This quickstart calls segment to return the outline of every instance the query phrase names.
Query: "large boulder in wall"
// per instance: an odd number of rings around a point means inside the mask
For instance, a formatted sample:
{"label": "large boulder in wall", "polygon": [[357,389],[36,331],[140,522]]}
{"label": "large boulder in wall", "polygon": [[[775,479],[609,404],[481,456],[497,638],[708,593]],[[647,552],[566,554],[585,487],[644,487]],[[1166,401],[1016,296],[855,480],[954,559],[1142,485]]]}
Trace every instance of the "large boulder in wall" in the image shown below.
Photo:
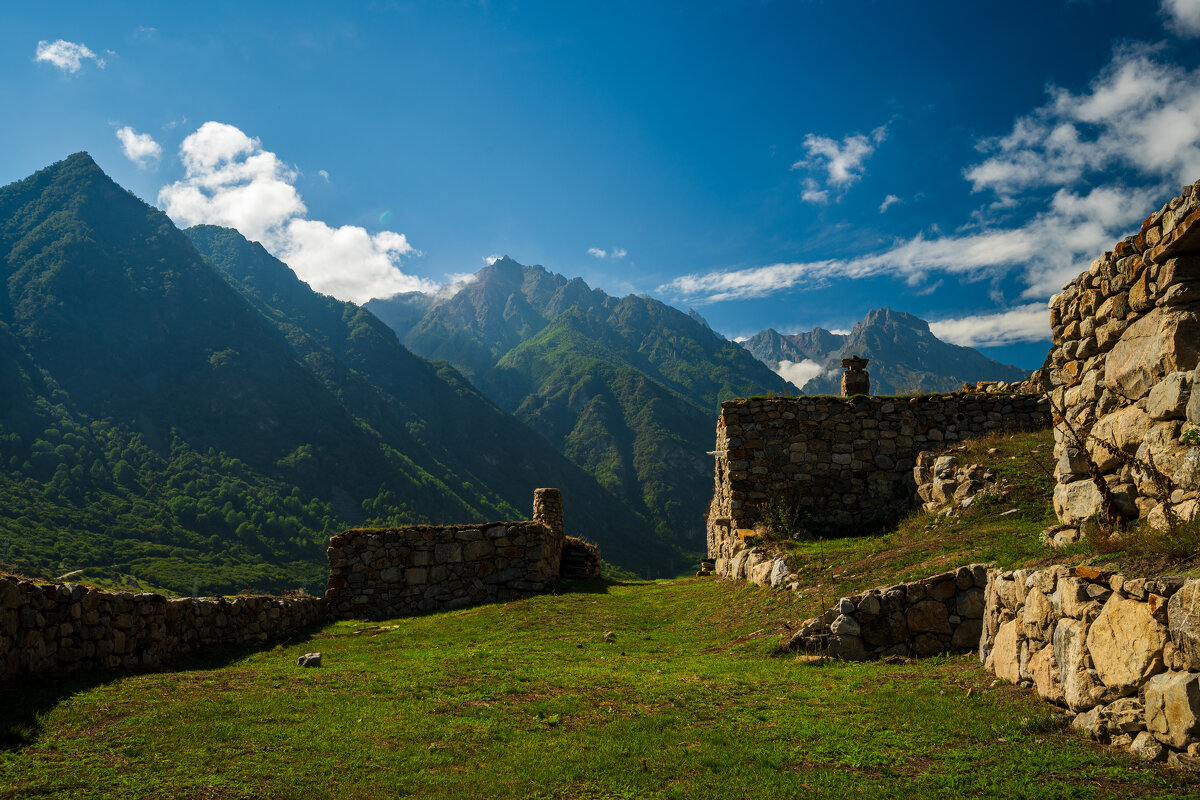
{"label": "large boulder in wall", "polygon": [[1128,327],[1109,353],[1105,363],[1104,384],[1110,391],[1135,401],[1146,395],[1158,382],[1171,373],[1195,369],[1200,358],[1200,319],[1194,311],[1156,308]]}

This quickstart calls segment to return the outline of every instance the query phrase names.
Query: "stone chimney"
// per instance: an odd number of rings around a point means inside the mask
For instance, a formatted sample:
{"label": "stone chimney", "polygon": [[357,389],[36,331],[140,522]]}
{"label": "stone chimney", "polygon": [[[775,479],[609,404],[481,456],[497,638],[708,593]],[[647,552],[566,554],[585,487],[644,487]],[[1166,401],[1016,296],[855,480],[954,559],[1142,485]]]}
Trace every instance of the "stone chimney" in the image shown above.
{"label": "stone chimney", "polygon": [[546,525],[561,539],[564,535],[564,515],[561,491],[556,488],[537,488],[534,493],[533,514],[532,519]]}
{"label": "stone chimney", "polygon": [[842,396],[865,395],[870,395],[870,387],[869,374],[865,371],[865,367],[869,363],[869,359],[864,359],[854,355],[841,361],[841,365],[845,370],[841,382],[841,392]]}

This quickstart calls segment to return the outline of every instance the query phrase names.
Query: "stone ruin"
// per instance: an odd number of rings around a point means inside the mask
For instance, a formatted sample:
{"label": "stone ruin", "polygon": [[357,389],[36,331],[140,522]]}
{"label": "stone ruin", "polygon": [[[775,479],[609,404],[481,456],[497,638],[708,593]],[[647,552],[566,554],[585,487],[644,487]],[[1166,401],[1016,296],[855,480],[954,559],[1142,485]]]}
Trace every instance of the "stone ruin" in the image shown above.
{"label": "stone ruin", "polygon": [[870,383],[869,374],[865,369],[870,360],[854,355],[841,361],[841,365],[845,371],[841,379],[841,392],[842,396],[870,395]]}
{"label": "stone ruin", "polygon": [[454,525],[426,525],[384,529],[355,529],[331,538],[327,553],[331,571],[325,596],[330,617],[381,619],[519,598],[537,593],[561,578],[594,577],[600,573],[599,549],[583,540],[565,536],[562,497],[559,489],[535,489],[533,520]]}

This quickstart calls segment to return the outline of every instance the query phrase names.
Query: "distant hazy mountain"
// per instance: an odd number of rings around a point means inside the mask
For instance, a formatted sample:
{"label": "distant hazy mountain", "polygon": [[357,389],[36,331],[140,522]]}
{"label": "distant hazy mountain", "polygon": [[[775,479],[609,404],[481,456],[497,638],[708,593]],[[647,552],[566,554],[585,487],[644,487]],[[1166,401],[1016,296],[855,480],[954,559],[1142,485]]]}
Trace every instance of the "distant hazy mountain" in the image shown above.
{"label": "distant hazy mountain", "polygon": [[593,474],[602,484],[654,519],[662,537],[695,549],[703,545],[702,514],[708,504],[712,480],[711,450],[719,402],[735,397],[797,391],[738,346],[715,333],[700,319],[643,296],[612,297],[576,278],[570,280],[537,266],[525,267],[506,257],[478,272],[475,279],[451,297],[436,302],[414,323],[414,299],[405,297],[367,303],[367,308],[392,325],[405,344],[422,356],[449,360],[499,405],[538,430],[574,462]]}
{"label": "distant hazy mountain", "polygon": [[915,391],[950,391],[980,380],[1020,380],[1030,375],[1030,371],[995,361],[974,349],[942,342],[931,333],[928,323],[913,315],[888,309],[878,309],[872,311],[847,334],[835,334],[818,327],[810,332],[784,335],[769,328],[744,341],[743,346],[772,369],[779,369],[782,362],[815,362],[808,371],[819,372],[801,387],[805,394],[839,394],[841,376],[840,360],[852,354],[871,359],[869,367],[872,394],[897,394]]}
{"label": "distant hazy mountain", "polygon": [[0,190],[0,450],[0,559],[43,575],[85,569],[87,577],[113,577],[186,592],[305,586],[318,590],[326,568],[323,550],[328,536],[351,524],[478,521],[527,517],[534,487],[559,485],[565,493],[569,529],[599,541],[606,559],[636,570],[662,574],[678,555],[656,538],[649,522],[526,426],[492,404],[448,365],[429,363],[405,350],[382,322],[357,306],[314,293],[280,262],[233,231],[205,226],[181,233],[168,218],[114,183],[82,152]]}

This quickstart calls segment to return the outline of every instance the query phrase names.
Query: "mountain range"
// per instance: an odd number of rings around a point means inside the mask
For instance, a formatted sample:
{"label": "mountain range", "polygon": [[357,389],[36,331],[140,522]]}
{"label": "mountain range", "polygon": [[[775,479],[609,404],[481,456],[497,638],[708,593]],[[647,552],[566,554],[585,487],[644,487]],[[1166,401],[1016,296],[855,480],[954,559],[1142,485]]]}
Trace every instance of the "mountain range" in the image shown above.
{"label": "mountain range", "polygon": [[867,369],[870,375],[872,393],[886,395],[925,392],[956,391],[964,384],[984,380],[1022,381],[1031,371],[994,361],[973,348],[946,343],[934,336],[927,322],[911,314],[885,309],[873,310],[846,335],[819,328],[795,334],[781,334],[772,329],[764,330],[742,342],[742,346],[768,366],[795,380],[805,394],[840,394],[841,360],[852,355],[870,359]]}
{"label": "mountain range", "polygon": [[547,438],[555,447],[636,510],[653,521],[660,537],[696,551],[703,548],[703,510],[707,507],[712,484],[711,450],[719,404],[734,397],[794,393],[798,390],[743,349],[711,330],[703,320],[643,296],[613,297],[584,283],[503,257],[481,270],[450,297],[411,294],[367,302],[366,308],[391,325],[404,344],[422,357],[445,359],[463,372],[488,397]]}
{"label": "mountain range", "polygon": [[666,574],[681,555],[643,515],[557,451],[548,441],[486,399],[451,366],[413,356],[383,323],[358,306],[316,294],[280,262],[233,230],[205,227],[182,232],[163,214],[114,183],[82,152],[0,190],[0,377],[0,559],[41,574],[88,572],[182,592],[320,586],[326,538],[346,526],[526,518],[534,486],[563,488],[569,531],[597,540],[607,560],[644,574]]}

